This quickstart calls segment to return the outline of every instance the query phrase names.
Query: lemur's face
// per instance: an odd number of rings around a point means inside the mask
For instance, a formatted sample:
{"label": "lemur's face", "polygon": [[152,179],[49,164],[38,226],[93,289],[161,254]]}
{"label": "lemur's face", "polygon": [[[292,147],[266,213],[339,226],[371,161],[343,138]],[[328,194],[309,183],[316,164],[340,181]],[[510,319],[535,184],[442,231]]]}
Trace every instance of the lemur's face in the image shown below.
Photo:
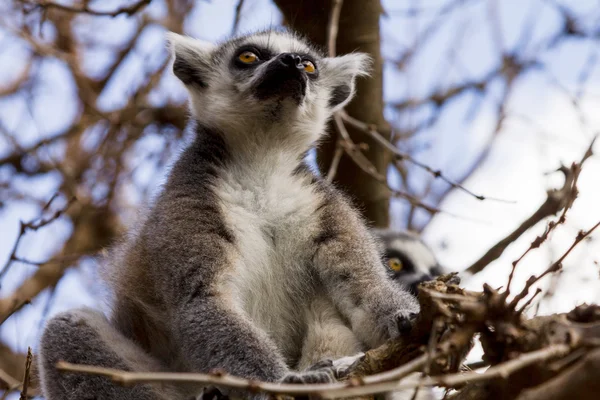
{"label": "lemur's face", "polygon": [[406,232],[390,230],[380,230],[374,229],[373,232],[381,241],[383,256],[388,275],[395,281],[400,283],[414,294],[417,294],[417,288],[419,283],[431,280],[445,272],[439,264],[435,256],[429,247],[417,236]]}
{"label": "lemur's face", "polygon": [[369,58],[363,54],[356,53],[334,58],[326,58],[300,38],[289,32],[269,31],[233,39],[221,45],[216,45],[170,33],[168,38],[174,57],[173,73],[186,85],[190,93],[194,117],[204,123],[236,132],[253,133],[259,128],[274,126],[280,134],[300,135],[310,142],[316,140],[333,112],[345,105],[353,97],[355,76],[364,74]]}

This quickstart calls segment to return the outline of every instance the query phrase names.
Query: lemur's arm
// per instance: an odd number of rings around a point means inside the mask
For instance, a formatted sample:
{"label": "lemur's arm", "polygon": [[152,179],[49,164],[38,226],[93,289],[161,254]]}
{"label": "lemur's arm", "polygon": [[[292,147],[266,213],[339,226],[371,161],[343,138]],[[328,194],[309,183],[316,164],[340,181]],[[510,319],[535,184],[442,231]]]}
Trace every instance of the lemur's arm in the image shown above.
{"label": "lemur's arm", "polygon": [[400,335],[409,325],[410,314],[419,312],[418,302],[409,292],[394,284],[386,275],[375,241],[356,212],[340,194],[330,192],[321,211],[322,225],[320,234],[315,238],[316,248],[313,259],[314,265],[330,297],[339,310],[350,323],[352,330],[360,340],[372,347],[379,345],[385,340]]}

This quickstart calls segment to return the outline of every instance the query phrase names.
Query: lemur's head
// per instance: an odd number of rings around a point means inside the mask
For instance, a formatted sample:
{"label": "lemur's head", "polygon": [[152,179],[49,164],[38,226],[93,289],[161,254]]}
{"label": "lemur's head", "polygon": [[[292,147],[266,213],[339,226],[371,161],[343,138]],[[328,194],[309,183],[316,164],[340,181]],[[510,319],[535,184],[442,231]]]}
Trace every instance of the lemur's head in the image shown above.
{"label": "lemur's head", "polygon": [[168,34],[169,45],[174,57],[173,72],[189,90],[193,117],[204,124],[225,130],[228,135],[273,135],[279,141],[294,138],[293,142],[304,145],[314,142],[323,132],[327,120],[333,112],[340,109],[354,96],[356,76],[365,75],[370,59],[364,54],[356,53],[330,58],[325,57],[296,34],[278,31],[267,31],[239,37],[218,45],[172,33]]}
{"label": "lemur's head", "polygon": [[423,241],[420,237],[413,233],[388,229],[373,229],[373,233],[380,239],[381,249],[387,269],[388,275],[395,281],[407,288],[414,294],[416,294],[419,283],[431,280],[445,272],[438,262],[433,252]]}

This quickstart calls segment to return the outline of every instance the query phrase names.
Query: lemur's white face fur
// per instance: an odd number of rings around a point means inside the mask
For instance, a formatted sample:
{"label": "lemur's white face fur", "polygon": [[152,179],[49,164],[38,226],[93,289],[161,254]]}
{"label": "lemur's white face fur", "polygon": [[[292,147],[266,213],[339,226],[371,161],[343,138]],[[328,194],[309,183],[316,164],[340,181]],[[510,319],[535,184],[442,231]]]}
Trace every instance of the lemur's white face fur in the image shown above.
{"label": "lemur's white face fur", "polygon": [[320,53],[295,34],[288,32],[269,31],[235,38],[218,45],[172,33],[168,34],[169,45],[174,57],[173,69],[175,74],[185,85],[190,93],[191,109],[194,118],[208,126],[222,130],[230,144],[245,145],[259,143],[264,146],[273,143],[291,145],[298,151],[304,151],[324,132],[325,124],[333,112],[341,108],[352,98],[355,88],[355,77],[366,74],[369,58],[365,54],[355,53],[333,58],[322,57]]}
{"label": "lemur's white face fur", "polygon": [[414,294],[416,294],[419,283],[431,280],[446,272],[439,264],[433,252],[419,236],[411,232],[399,231],[388,229],[372,229],[372,231],[380,240],[380,250],[384,256],[385,262],[388,268],[387,271],[390,278],[406,287]]}

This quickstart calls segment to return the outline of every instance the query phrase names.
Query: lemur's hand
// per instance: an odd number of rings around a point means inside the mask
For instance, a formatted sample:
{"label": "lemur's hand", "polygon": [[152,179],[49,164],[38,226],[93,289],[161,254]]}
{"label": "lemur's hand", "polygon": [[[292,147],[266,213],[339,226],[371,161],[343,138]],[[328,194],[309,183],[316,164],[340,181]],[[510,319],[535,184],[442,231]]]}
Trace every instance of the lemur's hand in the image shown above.
{"label": "lemur's hand", "polygon": [[308,370],[300,372],[290,372],[285,376],[281,379],[280,383],[312,384],[317,383],[331,383],[336,381],[333,370],[330,366],[326,367],[312,370]]}
{"label": "lemur's hand", "polygon": [[381,336],[385,340],[394,339],[408,334],[411,330],[413,323],[417,316],[419,311],[419,305],[416,300],[411,296],[410,298],[406,297],[401,302],[395,301],[385,305],[378,310],[377,327]]}
{"label": "lemur's hand", "polygon": [[413,322],[417,317],[417,313],[413,312],[407,312],[403,310],[399,310],[389,316],[386,327],[388,335],[387,339],[394,339],[403,336],[407,335],[411,331]]}

